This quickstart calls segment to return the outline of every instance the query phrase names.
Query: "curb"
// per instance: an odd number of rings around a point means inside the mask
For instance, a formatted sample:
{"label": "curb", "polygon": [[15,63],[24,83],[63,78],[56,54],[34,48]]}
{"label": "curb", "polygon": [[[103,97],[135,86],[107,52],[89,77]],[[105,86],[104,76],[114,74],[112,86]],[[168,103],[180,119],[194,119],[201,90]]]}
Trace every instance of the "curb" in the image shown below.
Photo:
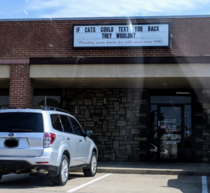
{"label": "curb", "polygon": [[[105,173],[122,174],[132,174],[155,175],[175,175],[192,176],[210,176],[210,171],[194,170],[184,170],[186,171],[181,170],[177,170],[173,169],[174,170],[162,169],[147,169],[129,168],[106,168],[98,167],[97,169],[97,173]],[[78,170],[73,170],[69,172],[82,172],[82,169],[76,169]]]}
{"label": "curb", "polygon": [[161,175],[180,175],[197,176],[210,176],[210,171],[203,171],[195,170],[197,171],[185,170],[187,171],[180,170],[176,170],[158,169],[143,169],[125,168],[127,169],[121,168],[98,168],[97,171],[97,173],[108,173],[125,174],[144,174]]}

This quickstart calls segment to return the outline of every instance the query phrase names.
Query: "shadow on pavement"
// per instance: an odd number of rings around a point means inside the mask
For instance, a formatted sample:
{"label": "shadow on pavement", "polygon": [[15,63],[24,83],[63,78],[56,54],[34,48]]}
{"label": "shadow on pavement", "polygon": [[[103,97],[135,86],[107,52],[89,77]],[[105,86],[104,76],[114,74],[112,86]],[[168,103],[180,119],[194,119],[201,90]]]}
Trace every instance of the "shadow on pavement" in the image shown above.
{"label": "shadow on pavement", "polygon": [[202,191],[201,176],[190,176],[178,175],[177,179],[172,179],[168,180],[168,184],[167,184],[169,188],[174,188],[179,190],[183,193],[200,193]]}
{"label": "shadow on pavement", "polygon": [[[46,175],[37,175],[31,176],[28,174],[22,174],[20,175],[7,175],[3,176],[0,182],[0,189],[27,189],[47,187],[57,187],[52,184],[53,179],[54,178]],[[69,178],[68,181],[70,181],[76,178],[84,178],[84,175],[80,174],[69,174]]]}

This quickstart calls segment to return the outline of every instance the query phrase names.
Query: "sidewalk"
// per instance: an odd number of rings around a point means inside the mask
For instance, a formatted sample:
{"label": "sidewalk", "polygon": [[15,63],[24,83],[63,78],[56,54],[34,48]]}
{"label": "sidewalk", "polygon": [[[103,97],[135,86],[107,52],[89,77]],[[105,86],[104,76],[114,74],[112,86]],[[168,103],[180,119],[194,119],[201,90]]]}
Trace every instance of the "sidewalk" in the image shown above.
{"label": "sidewalk", "polygon": [[210,176],[210,164],[208,163],[163,163],[147,162],[149,163],[143,162],[116,162],[108,161],[104,162],[100,161],[98,163],[98,167],[97,172],[100,173],[112,173],[133,174],[148,174],[169,175],[189,175],[206,176]]}

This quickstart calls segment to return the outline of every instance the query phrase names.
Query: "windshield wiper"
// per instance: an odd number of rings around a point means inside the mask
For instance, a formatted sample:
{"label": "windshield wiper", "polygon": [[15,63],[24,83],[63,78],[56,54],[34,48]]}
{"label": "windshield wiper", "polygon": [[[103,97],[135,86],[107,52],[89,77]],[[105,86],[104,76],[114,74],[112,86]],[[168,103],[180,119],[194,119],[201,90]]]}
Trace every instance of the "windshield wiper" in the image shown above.
{"label": "windshield wiper", "polygon": [[12,129],[13,132],[33,132],[33,130],[21,129]]}

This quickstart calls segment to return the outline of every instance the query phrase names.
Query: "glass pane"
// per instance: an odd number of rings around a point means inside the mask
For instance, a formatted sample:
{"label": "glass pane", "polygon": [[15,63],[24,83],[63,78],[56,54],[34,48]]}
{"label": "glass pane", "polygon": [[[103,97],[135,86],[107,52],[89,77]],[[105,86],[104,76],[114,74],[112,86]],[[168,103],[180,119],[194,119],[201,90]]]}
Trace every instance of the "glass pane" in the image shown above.
{"label": "glass pane", "polygon": [[150,108],[150,160],[155,161],[156,161],[158,156],[157,155],[158,152],[157,151],[158,144],[157,141],[157,105],[151,105]]}
{"label": "glass pane", "polygon": [[0,96],[1,102],[1,107],[8,106],[9,106],[9,96]]}
{"label": "glass pane", "polygon": [[33,102],[34,108],[39,108],[41,105],[44,106],[44,100],[45,100],[44,96],[34,96],[33,98]]}
{"label": "glass pane", "polygon": [[[0,124],[1,122],[0,132],[21,132],[20,130],[29,130],[33,132],[43,132],[43,118],[41,113],[22,113],[18,112],[20,113],[0,113]],[[23,132],[25,131],[21,131]]]}
{"label": "glass pane", "polygon": [[74,132],[75,134],[83,136],[84,134],[80,126],[75,119],[74,119],[70,117],[71,122],[74,129]]}
{"label": "glass pane", "polygon": [[68,117],[64,115],[60,115],[62,124],[63,124],[64,130],[64,132],[71,133],[73,133],[73,131],[70,123]]}
{"label": "glass pane", "polygon": [[47,96],[47,106],[60,107],[60,105],[61,97],[59,96]]}
{"label": "glass pane", "polygon": [[57,114],[52,114],[50,115],[53,128],[59,131],[63,131],[62,130],[59,118]]}
{"label": "glass pane", "polygon": [[179,159],[177,158],[181,156],[181,107],[161,107],[160,110],[160,159]]}
{"label": "glass pane", "polygon": [[151,96],[150,101],[151,99],[151,103],[164,104],[178,104],[191,103],[191,97],[189,96]]}
{"label": "glass pane", "polygon": [[45,106],[45,97],[46,97],[46,106],[59,107],[60,107],[60,105],[61,97],[59,96],[35,96],[33,98],[33,102],[34,108],[38,108],[42,105],[43,106]]}
{"label": "glass pane", "polygon": [[190,161],[192,158],[192,129],[191,120],[192,122],[191,117],[191,106],[189,105],[185,105],[184,114],[184,153],[185,151],[184,156],[185,161]]}

